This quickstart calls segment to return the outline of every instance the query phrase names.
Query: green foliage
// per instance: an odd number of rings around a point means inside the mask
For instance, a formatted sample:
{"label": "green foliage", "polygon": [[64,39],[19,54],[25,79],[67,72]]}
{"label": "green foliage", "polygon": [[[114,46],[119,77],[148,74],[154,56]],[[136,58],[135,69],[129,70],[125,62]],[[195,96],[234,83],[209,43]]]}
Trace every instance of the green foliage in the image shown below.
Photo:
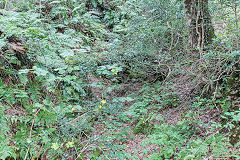
{"label": "green foliage", "polygon": [[7,136],[10,132],[9,122],[7,120],[8,117],[5,115],[4,110],[7,109],[6,107],[2,106],[0,106],[0,122],[1,126],[0,131],[0,142],[1,140],[0,147],[0,159],[7,159],[5,158],[12,156],[10,157],[15,157],[16,159],[16,155],[14,151],[14,148],[9,145],[9,138]]}
{"label": "green foliage", "polygon": [[[158,146],[161,150],[153,154],[151,159],[204,159],[211,155],[214,158],[224,158],[237,157],[238,153],[230,153],[230,147],[239,148],[239,98],[239,42],[238,1],[217,0],[210,3],[211,9],[216,10],[213,15],[215,22],[225,22],[226,26],[216,32],[217,36],[212,47],[202,53],[200,59],[182,60],[186,54],[187,30],[185,19],[185,13],[182,1],[132,0],[88,0],[60,0],[28,1],[24,0],[10,1],[0,1],[0,127],[0,159],[44,159],[43,155],[48,159],[139,159],[136,155],[132,155],[127,151],[125,143],[134,140],[132,133],[136,135],[140,133],[149,136],[146,142]],[[181,113],[180,121],[174,126],[169,124],[165,121],[167,115],[160,114],[166,109],[182,108],[183,103],[176,91],[175,85],[170,81],[181,76],[180,68],[195,70],[189,72],[187,76],[192,80],[192,86],[196,86],[196,99],[190,102],[189,111]],[[212,126],[199,119],[198,110],[215,110],[219,111],[220,122],[211,122]],[[95,92],[102,95],[101,99],[97,99],[93,96]],[[89,81],[89,75],[96,76],[94,82]],[[97,124],[102,124],[104,129],[96,128]],[[215,14],[220,13],[226,14],[220,17]],[[222,131],[227,134],[222,135]]]}
{"label": "green foliage", "polygon": [[161,1],[159,4],[159,1],[130,0],[124,7],[131,8],[132,13],[131,11],[130,15],[132,15],[131,20],[127,24],[124,30],[125,32],[117,39],[112,42],[111,55],[110,60],[114,63],[118,63],[124,66],[130,74],[133,73],[139,75],[143,75],[142,77],[154,76],[160,80],[164,78],[167,75],[168,71],[166,71],[167,66],[166,64],[170,62],[171,58],[171,52],[173,48],[177,47],[182,46],[183,40],[178,35],[182,34],[181,32],[183,28],[183,11],[180,7],[180,3],[176,3],[172,1]]}
{"label": "green foliage", "polygon": [[[121,67],[116,66],[118,65],[106,65],[104,66],[99,66],[96,71],[97,75],[106,77],[107,78],[113,77],[113,76],[118,74],[119,72],[123,71],[123,68]],[[111,80],[115,81],[118,79],[114,78]]]}
{"label": "green foliage", "polygon": [[146,134],[151,134],[154,129],[154,127],[152,123],[151,125],[151,121],[150,117],[147,119],[141,119],[136,125],[136,126],[133,131],[134,134],[142,133],[148,135]]}
{"label": "green foliage", "polygon": [[[154,144],[158,145],[161,149],[159,153],[155,153],[152,155],[152,159],[172,159],[170,158],[179,159],[201,159],[205,156],[210,152],[212,153],[214,158],[225,158],[229,151],[228,148],[229,144],[226,142],[226,138],[222,135],[216,135],[208,137],[205,139],[201,139],[200,137],[196,136],[189,136],[188,134],[189,130],[183,125],[189,124],[189,121],[188,123],[184,122],[180,122],[179,124],[175,126],[171,126],[164,124],[162,124],[156,128],[155,132],[152,135],[148,136],[152,139],[145,141],[148,143]],[[191,139],[189,138],[192,137]]]}
{"label": "green foliage", "polygon": [[180,152],[180,157],[184,158],[185,159],[202,159],[202,157],[205,157],[210,152],[212,153],[214,158],[226,158],[228,153],[229,152],[227,147],[228,145],[225,140],[227,138],[222,135],[213,135],[215,136],[211,136],[204,140],[203,140],[199,138],[193,141],[190,141],[188,145]]}
{"label": "green foliage", "polygon": [[177,158],[177,156],[175,154],[177,150],[177,148],[181,148],[186,142],[187,141],[187,137],[181,134],[177,129],[177,128],[163,124],[157,128],[156,127],[155,134],[150,135],[151,141],[150,139],[148,143],[156,144],[160,146],[161,148],[161,149],[160,153],[156,153],[153,155],[153,159],[155,158],[163,159],[168,158],[166,159],[173,158]]}
{"label": "green foliage", "polygon": [[[134,104],[133,103],[125,114],[128,115],[132,116],[134,120],[137,119],[144,117],[151,117],[156,114],[161,110],[167,108],[177,107],[180,103],[181,101],[178,97],[173,91],[169,90],[164,90],[164,87],[161,87],[161,82],[157,82],[154,84],[150,84],[144,85],[137,95],[132,95],[136,101]],[[174,87],[173,85],[171,89],[175,88]]]}
{"label": "green foliage", "polygon": [[[43,2],[40,7],[33,3],[29,6],[23,7],[20,1],[16,4],[18,11],[11,11],[1,10],[0,22],[1,24],[1,48],[12,45],[9,37],[21,37],[18,43],[24,43],[24,50],[29,50],[23,60],[17,57],[15,52],[10,50],[3,53],[5,60],[1,62],[2,69],[5,77],[4,82],[1,82],[0,87],[1,92],[0,99],[14,108],[20,105],[24,110],[24,115],[19,116],[12,116],[11,119],[17,127],[17,132],[11,137],[7,136],[8,128],[8,122],[5,118],[5,113],[6,109],[2,108],[1,125],[5,126],[1,132],[2,142],[11,141],[15,142],[14,148],[5,143],[1,152],[5,154],[0,158],[16,157],[24,159],[26,155],[36,158],[41,155],[54,144],[63,144],[70,140],[74,137],[90,130],[92,125],[91,119],[95,116],[86,104],[85,98],[88,93],[87,74],[96,70],[99,55],[104,55],[103,50],[105,35],[108,34],[101,23],[99,17],[91,15],[87,10],[84,2],[74,1],[70,3],[63,1],[51,1]],[[59,145],[58,149],[54,146],[49,152],[47,156],[54,158],[64,153],[64,146]],[[5,79],[9,79],[16,82],[16,85],[10,86],[5,85]],[[35,74],[31,80],[29,74]],[[69,156],[74,153],[68,153],[65,157]],[[97,47],[92,46],[97,43]],[[85,105],[87,107],[77,107]],[[71,109],[76,108],[76,112]],[[83,24],[78,27],[79,23]],[[40,14],[36,12],[40,10]],[[91,56],[87,55],[91,52]],[[79,149],[84,146],[79,146]],[[17,81],[18,77],[20,81]]]}

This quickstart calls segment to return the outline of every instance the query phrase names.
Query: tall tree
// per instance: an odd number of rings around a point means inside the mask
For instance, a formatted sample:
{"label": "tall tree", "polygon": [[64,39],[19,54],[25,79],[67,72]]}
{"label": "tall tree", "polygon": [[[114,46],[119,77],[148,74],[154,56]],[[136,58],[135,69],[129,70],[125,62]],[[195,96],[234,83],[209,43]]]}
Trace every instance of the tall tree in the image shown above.
{"label": "tall tree", "polygon": [[214,30],[211,20],[211,18],[208,7],[208,0],[184,0],[185,9],[187,16],[187,24],[189,27],[189,44],[192,49],[194,49],[198,46],[201,52],[205,47],[206,46],[212,43],[212,39],[215,37]]}

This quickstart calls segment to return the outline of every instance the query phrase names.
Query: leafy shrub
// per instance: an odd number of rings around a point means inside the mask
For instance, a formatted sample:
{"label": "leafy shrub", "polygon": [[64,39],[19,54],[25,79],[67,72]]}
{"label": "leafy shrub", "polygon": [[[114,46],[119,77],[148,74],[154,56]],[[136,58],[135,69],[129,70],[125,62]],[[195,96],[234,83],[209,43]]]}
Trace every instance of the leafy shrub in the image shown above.
{"label": "leafy shrub", "polygon": [[180,123],[176,126],[171,126],[164,124],[159,125],[161,126],[156,127],[156,129],[153,134],[148,137],[152,138],[150,140],[146,140],[146,143],[149,143],[158,145],[161,149],[159,153],[154,153],[152,156],[153,159],[172,159],[170,158],[179,159],[201,159],[205,156],[208,156],[209,153],[212,153],[215,158],[221,158],[225,157],[228,153],[229,151],[228,147],[229,145],[226,141],[226,137],[220,134],[215,134],[217,135],[210,136],[205,139],[201,139],[201,138],[195,135],[196,136],[189,137],[188,132],[189,132],[184,125],[190,123],[182,122],[184,123]]}
{"label": "leafy shrub", "polygon": [[[108,58],[114,63],[118,63],[124,66],[130,74],[140,75],[142,77],[147,77],[154,76],[160,80],[167,76],[168,72],[168,67],[169,66],[165,65],[171,61],[171,50],[177,46],[182,45],[183,41],[179,35],[183,33],[178,32],[183,28],[183,24],[181,18],[183,14],[183,10],[180,9],[179,3],[170,1],[170,2],[148,1],[141,0],[137,1],[133,0],[128,2],[124,7],[131,8],[132,12],[130,15],[135,15],[131,17],[131,19],[126,26],[126,34],[121,34],[121,37],[114,39],[112,43],[111,50],[111,57]],[[171,18],[171,23],[166,23],[170,20]]]}

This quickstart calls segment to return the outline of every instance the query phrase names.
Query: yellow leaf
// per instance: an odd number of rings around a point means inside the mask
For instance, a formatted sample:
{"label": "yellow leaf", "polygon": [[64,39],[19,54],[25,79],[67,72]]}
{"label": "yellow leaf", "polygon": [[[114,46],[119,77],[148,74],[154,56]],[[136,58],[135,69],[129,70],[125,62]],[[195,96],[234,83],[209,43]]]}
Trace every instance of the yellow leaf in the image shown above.
{"label": "yellow leaf", "polygon": [[68,142],[66,145],[67,148],[72,148],[74,143],[72,142]]}
{"label": "yellow leaf", "polygon": [[106,103],[106,100],[101,100],[101,103],[104,104]]}
{"label": "yellow leaf", "polygon": [[112,69],[111,72],[113,72],[116,76],[119,71],[116,69]]}
{"label": "yellow leaf", "polygon": [[55,150],[57,150],[59,147],[57,143],[52,143],[52,144],[51,148]]}

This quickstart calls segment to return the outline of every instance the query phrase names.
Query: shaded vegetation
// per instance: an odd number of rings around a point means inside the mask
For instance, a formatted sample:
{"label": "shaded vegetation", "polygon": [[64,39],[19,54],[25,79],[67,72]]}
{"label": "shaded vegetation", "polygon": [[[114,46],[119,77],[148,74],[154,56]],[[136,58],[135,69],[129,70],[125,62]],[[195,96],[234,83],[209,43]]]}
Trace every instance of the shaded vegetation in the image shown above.
{"label": "shaded vegetation", "polygon": [[155,159],[240,159],[240,51],[239,9],[240,0],[201,0],[197,1],[189,0],[184,1],[176,0],[165,1],[149,0],[49,0],[35,1],[17,0],[13,1],[1,0],[0,6],[0,159],[16,159],[20,160],[51,159]]}

